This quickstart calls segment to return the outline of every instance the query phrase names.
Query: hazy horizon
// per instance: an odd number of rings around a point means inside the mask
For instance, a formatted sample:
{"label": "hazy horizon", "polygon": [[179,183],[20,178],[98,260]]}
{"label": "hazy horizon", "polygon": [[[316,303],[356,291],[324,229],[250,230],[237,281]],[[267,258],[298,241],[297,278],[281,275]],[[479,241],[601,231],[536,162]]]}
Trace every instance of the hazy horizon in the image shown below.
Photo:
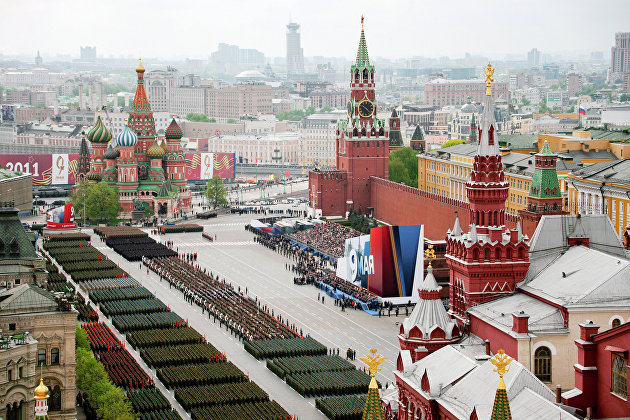
{"label": "hazy horizon", "polygon": [[300,24],[302,46],[305,56],[343,57],[352,58],[357,46],[361,27],[360,20],[364,14],[367,45],[371,56],[392,59],[417,56],[460,58],[466,53],[497,59],[507,56],[522,57],[533,47],[545,54],[558,55],[583,55],[597,50],[609,56],[615,32],[630,32],[626,17],[630,15],[630,0],[608,0],[596,5],[586,0],[560,1],[532,0],[528,1],[490,0],[480,3],[458,0],[451,0],[446,7],[441,3],[365,0],[360,8],[353,3],[325,0],[315,3],[301,1],[281,0],[268,3],[250,0],[235,0],[220,6],[200,1],[140,0],[128,3],[121,0],[106,2],[67,0],[44,2],[33,0],[17,2],[1,0],[4,13],[4,32],[20,34],[0,48],[0,53],[11,56],[34,56],[38,49],[43,56],[68,55],[78,57],[80,46],[96,46],[98,57],[153,57],[161,59],[207,59],[221,42],[259,50],[267,57],[281,57],[286,55],[286,24],[290,21]]}

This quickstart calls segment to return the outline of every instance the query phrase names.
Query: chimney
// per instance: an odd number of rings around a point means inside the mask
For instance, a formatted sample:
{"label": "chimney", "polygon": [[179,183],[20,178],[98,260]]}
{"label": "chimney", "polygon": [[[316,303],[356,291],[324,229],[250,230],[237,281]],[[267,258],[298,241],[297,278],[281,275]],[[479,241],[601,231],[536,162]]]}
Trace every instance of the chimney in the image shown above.
{"label": "chimney", "polygon": [[513,313],[513,325],[512,330],[517,333],[528,333],[528,323],[529,315],[524,312],[523,310],[518,313]]}
{"label": "chimney", "polygon": [[587,341],[591,342],[591,336],[597,334],[599,327],[600,326],[596,324],[591,321],[592,320],[587,320],[586,322],[579,324],[580,328],[580,340]]}
{"label": "chimney", "polygon": [[485,340],[485,351],[486,355],[490,356],[491,354],[490,346],[490,342],[489,340]]}
{"label": "chimney", "polygon": [[555,402],[559,404],[562,402],[562,389],[561,385],[558,384],[556,387],[555,394]]}

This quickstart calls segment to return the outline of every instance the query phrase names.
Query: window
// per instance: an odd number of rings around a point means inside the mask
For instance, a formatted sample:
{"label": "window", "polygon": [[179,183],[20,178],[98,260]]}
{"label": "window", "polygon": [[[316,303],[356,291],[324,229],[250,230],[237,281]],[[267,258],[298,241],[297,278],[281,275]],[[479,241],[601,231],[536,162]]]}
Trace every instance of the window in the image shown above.
{"label": "window", "polygon": [[544,382],[551,382],[551,352],[549,348],[545,347],[539,347],[535,352],[535,376],[539,379]]}
{"label": "window", "polygon": [[59,363],[59,349],[57,348],[53,348],[51,351],[51,365],[58,365]]}
{"label": "window", "polygon": [[615,318],[612,322],[612,328],[615,328],[621,325],[621,320],[619,318]]}
{"label": "window", "polygon": [[38,366],[45,365],[46,365],[46,350],[44,349],[39,349],[38,352]]}
{"label": "window", "polygon": [[623,357],[618,355],[613,355],[612,372],[612,392],[620,397],[627,398],[627,370],[625,361]]}

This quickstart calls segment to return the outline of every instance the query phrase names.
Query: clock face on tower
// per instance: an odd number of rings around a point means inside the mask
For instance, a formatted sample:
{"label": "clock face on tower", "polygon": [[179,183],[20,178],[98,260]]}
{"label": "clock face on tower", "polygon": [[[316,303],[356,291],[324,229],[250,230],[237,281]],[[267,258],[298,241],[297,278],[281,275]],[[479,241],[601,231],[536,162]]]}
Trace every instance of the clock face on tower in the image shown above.
{"label": "clock face on tower", "polygon": [[352,100],[349,100],[347,104],[347,108],[348,116],[352,116],[354,109],[354,105]]}
{"label": "clock face on tower", "polygon": [[371,101],[366,99],[359,103],[358,109],[359,113],[359,115],[363,118],[367,118],[373,115],[375,109],[374,105]]}

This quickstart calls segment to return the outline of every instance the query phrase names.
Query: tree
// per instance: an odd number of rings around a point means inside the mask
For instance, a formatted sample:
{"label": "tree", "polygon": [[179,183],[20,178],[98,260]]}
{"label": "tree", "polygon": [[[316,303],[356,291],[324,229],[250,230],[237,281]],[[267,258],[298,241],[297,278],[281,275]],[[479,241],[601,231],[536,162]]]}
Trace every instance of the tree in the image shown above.
{"label": "tree", "polygon": [[214,175],[212,179],[208,182],[207,187],[205,191],[205,195],[214,208],[227,205],[228,204],[227,197],[227,193],[223,184],[223,181],[219,175]]}
{"label": "tree", "polygon": [[[110,187],[106,182],[101,182],[96,184],[83,183],[76,189],[72,196],[71,201],[76,211],[80,212],[85,219],[90,220],[97,220],[101,222],[105,220],[111,220],[115,219],[122,208],[119,203],[118,198],[118,192],[117,187]],[[85,210],[87,214],[83,216],[84,202],[85,204]]]}
{"label": "tree", "polygon": [[418,165],[417,152],[409,147],[403,147],[389,154],[389,179],[394,182],[402,183],[409,186],[417,187]]}
{"label": "tree", "polygon": [[212,122],[207,116],[207,115],[199,113],[189,113],[185,116],[188,121],[197,122]]}
{"label": "tree", "polygon": [[453,139],[444,143],[441,147],[441,148],[445,148],[456,145],[465,143],[464,142],[464,140],[460,139]]}

